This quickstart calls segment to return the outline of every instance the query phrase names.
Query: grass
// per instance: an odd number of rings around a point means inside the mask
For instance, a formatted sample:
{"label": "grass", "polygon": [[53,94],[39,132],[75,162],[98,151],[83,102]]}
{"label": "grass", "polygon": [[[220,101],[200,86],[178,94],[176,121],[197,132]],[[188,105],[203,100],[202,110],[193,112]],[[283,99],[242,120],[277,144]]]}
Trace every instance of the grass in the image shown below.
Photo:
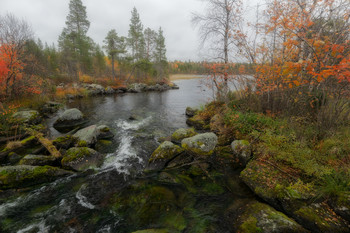
{"label": "grass", "polygon": [[180,80],[184,80],[195,79],[202,78],[204,77],[200,75],[186,74],[174,74],[170,75],[170,81]]}

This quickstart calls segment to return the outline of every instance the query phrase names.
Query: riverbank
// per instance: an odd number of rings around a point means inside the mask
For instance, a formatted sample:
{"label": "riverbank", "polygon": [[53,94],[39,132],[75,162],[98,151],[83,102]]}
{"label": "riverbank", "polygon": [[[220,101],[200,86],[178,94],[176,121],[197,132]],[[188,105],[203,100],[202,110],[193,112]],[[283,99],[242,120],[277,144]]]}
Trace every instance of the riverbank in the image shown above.
{"label": "riverbank", "polygon": [[181,80],[198,79],[200,79],[206,77],[207,77],[207,75],[203,75],[187,74],[172,74],[169,76],[169,80],[172,81]]}

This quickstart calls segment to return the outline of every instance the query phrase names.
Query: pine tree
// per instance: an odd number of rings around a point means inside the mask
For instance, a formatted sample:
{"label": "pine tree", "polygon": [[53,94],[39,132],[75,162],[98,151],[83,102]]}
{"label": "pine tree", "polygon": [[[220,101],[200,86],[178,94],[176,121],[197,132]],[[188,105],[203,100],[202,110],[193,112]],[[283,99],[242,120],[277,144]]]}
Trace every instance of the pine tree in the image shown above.
{"label": "pine tree", "polygon": [[143,26],[136,8],[134,7],[131,13],[132,13],[131,19],[130,22],[130,26],[128,36],[128,43],[130,47],[131,51],[132,58],[137,61],[138,61],[144,58],[145,52],[145,42],[143,32]]}
{"label": "pine tree", "polygon": [[104,41],[105,45],[104,47],[111,58],[112,68],[112,76],[115,77],[114,66],[114,61],[116,57],[117,55],[117,58],[119,54],[125,53],[126,46],[125,43],[125,38],[123,37],[119,37],[117,33],[116,34],[116,30],[113,29],[109,31]]}
{"label": "pine tree", "polygon": [[59,38],[59,47],[62,53],[63,63],[66,69],[69,73],[74,74],[78,77],[78,71],[91,72],[92,68],[92,56],[94,45],[93,40],[86,35],[90,25],[90,23],[87,18],[86,9],[83,5],[81,0],[70,0],[69,7],[69,13],[66,19],[66,26],[63,30]]}
{"label": "pine tree", "polygon": [[163,61],[167,61],[166,54],[165,39],[164,37],[162,28],[160,27],[157,34],[156,42],[156,46],[154,54],[155,62],[158,63],[162,62]]}
{"label": "pine tree", "polygon": [[153,30],[149,28],[146,28],[144,32],[145,44],[145,57],[147,60],[151,60],[151,58],[154,52],[157,36],[157,33]]}

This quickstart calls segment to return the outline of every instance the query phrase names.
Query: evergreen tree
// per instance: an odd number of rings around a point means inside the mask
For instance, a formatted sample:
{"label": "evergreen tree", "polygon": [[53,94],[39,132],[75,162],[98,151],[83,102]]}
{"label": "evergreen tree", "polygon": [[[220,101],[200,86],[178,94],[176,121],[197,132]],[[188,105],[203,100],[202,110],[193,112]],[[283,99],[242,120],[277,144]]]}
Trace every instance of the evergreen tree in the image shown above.
{"label": "evergreen tree", "polygon": [[131,54],[133,59],[137,61],[138,61],[144,58],[145,52],[145,42],[143,32],[143,26],[141,22],[140,17],[138,13],[136,8],[134,7],[131,13],[133,13],[132,14],[131,18],[129,27],[130,26],[128,34],[128,44],[131,50]]}
{"label": "evergreen tree", "polygon": [[125,53],[126,46],[125,43],[125,38],[123,37],[119,37],[115,30],[114,29],[109,31],[104,41],[105,45],[104,47],[111,58],[112,68],[112,76],[115,77],[114,66],[114,61],[116,57],[119,54]]}
{"label": "evergreen tree", "polygon": [[79,71],[87,72],[92,70],[92,62],[93,42],[91,38],[87,37],[86,33],[89,29],[90,23],[87,18],[86,9],[83,5],[81,0],[70,0],[69,7],[69,13],[66,19],[66,26],[63,30],[59,38],[59,47],[62,53],[62,62],[68,73],[75,74],[77,78]]}
{"label": "evergreen tree", "polygon": [[146,28],[144,32],[145,44],[145,57],[147,60],[151,60],[151,56],[153,55],[155,47],[157,35],[157,32],[149,28]]}
{"label": "evergreen tree", "polygon": [[158,63],[162,62],[163,61],[167,61],[166,54],[165,39],[164,37],[162,28],[160,27],[157,34],[156,41],[156,45],[154,54],[155,62]]}

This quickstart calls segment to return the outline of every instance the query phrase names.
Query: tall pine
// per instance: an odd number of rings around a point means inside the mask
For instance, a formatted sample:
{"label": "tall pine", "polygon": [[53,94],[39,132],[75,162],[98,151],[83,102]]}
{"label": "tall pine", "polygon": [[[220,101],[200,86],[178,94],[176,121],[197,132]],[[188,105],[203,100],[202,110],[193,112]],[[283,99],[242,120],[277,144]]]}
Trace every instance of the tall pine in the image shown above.
{"label": "tall pine", "polygon": [[159,63],[163,61],[167,62],[166,53],[165,39],[164,37],[162,28],[160,27],[157,34],[156,39],[156,45],[154,53],[154,58],[156,63]]}
{"label": "tall pine", "polygon": [[70,74],[74,74],[78,78],[79,72],[91,72],[93,60],[92,59],[92,53],[94,48],[94,44],[92,40],[86,35],[90,25],[90,23],[87,18],[86,9],[81,0],[70,0],[69,7],[69,13],[66,19],[66,26],[63,30],[59,38],[59,47],[62,53],[62,62],[66,71]]}
{"label": "tall pine", "polygon": [[128,38],[128,44],[130,48],[132,57],[135,61],[139,61],[145,57],[145,42],[143,32],[143,26],[136,8],[134,7],[131,13],[132,14],[129,27]]}
{"label": "tall pine", "polygon": [[125,39],[124,37],[119,37],[116,31],[116,30],[113,29],[109,31],[104,41],[105,44],[104,47],[111,59],[112,69],[112,76],[115,77],[114,64],[115,58],[118,58],[118,55],[126,52],[126,48]]}

